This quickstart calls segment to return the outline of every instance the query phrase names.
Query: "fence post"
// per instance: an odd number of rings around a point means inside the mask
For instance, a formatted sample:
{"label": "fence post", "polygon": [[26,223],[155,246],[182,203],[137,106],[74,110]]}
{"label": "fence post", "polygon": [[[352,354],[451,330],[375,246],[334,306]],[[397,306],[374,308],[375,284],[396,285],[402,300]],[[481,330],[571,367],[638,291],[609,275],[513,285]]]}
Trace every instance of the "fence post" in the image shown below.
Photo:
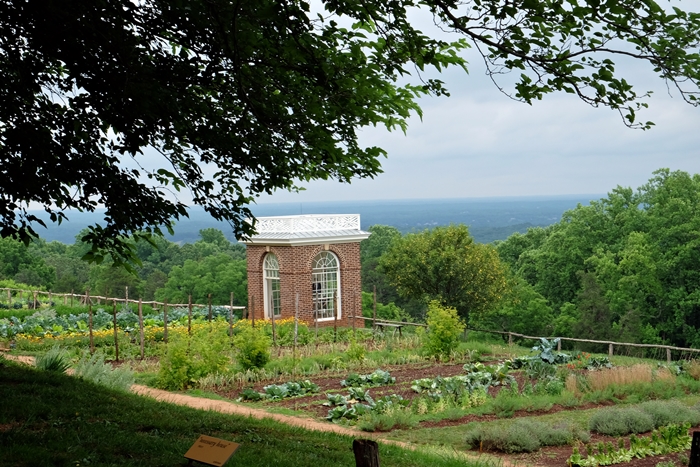
{"label": "fence post", "polygon": [[65,306],[67,303],[67,294],[63,294],[63,305]]}
{"label": "fence post", "polygon": [[670,364],[672,360],[671,355],[671,349],[668,348],[666,349],[667,363]]}
{"label": "fence post", "polygon": [[88,306],[89,322],[89,335],[90,349],[90,353],[93,354],[95,349],[94,350],[93,329],[93,317],[92,310],[91,301],[89,297],[89,288],[86,291],[86,301]]}
{"label": "fence post", "polygon": [[613,348],[613,344],[611,343],[610,342],[608,352],[608,356],[611,357],[613,356],[614,349]]}
{"label": "fence post", "polygon": [[130,309],[129,306],[129,301],[128,286],[125,286],[125,304],[128,309]]}
{"label": "fence post", "polygon": [[232,291],[230,294],[230,299],[229,320],[229,337],[233,336],[232,335],[233,319],[233,312],[234,294]]}
{"label": "fence post", "polygon": [[273,346],[277,346],[276,335],[275,311],[272,297],[270,297],[269,310],[270,311],[272,330]]}
{"label": "fence post", "polygon": [[52,306],[52,292],[50,291],[49,290],[48,297],[49,306]]}
{"label": "fence post", "polygon": [[355,321],[356,317],[356,290],[352,295],[352,320],[353,338],[356,338],[356,325]]}
{"label": "fence post", "polygon": [[561,349],[561,340],[558,340],[557,345],[557,351],[559,351],[560,353]]}
{"label": "fence post", "polygon": [[164,343],[168,344],[168,322],[167,311],[168,313],[167,306],[167,299],[164,299],[163,305],[164,321]]}
{"label": "fence post", "polygon": [[337,291],[338,290],[334,291],[333,299],[334,317],[334,342],[337,342],[337,330],[338,308],[338,302]]}
{"label": "fence post", "polygon": [[353,450],[355,458],[356,467],[380,467],[378,445],[375,441],[363,439],[355,439],[353,442]]}
{"label": "fence post", "polygon": [[74,302],[73,304],[74,300],[74,289],[71,289],[71,307],[72,309]]}
{"label": "fence post", "polygon": [[376,284],[373,288],[373,329],[376,330],[376,317],[377,303],[376,288]]}
{"label": "fence post", "polygon": [[33,309],[36,309],[37,307],[37,296],[38,292],[36,291],[34,291],[33,294]]}
{"label": "fence post", "polygon": [[208,294],[208,321],[211,322],[212,320],[212,303],[211,299],[212,293]]}
{"label": "fence post", "polygon": [[294,357],[296,360],[296,349],[297,345],[298,329],[298,322],[299,300],[299,294],[297,291],[295,298],[295,315],[294,336]]}
{"label": "fence post", "polygon": [[8,302],[11,306],[12,304],[11,295],[11,291],[8,287],[7,292]]}
{"label": "fence post", "polygon": [[116,299],[113,299],[113,328],[114,332],[115,352],[115,359],[118,363],[119,359],[118,335],[116,313],[117,315],[116,306]]}
{"label": "fence post", "polygon": [[191,335],[191,329],[192,309],[192,297],[190,293],[188,296],[188,335]]}
{"label": "fence post", "polygon": [[142,301],[139,297],[138,306],[138,313],[140,333],[140,355],[142,361],[144,358],[144,326],[143,322]]}
{"label": "fence post", "polygon": [[693,432],[690,456],[688,467],[700,467],[700,431]]}
{"label": "fence post", "polygon": [[250,299],[251,304],[250,305],[251,324],[253,329],[255,326],[255,296],[253,295]]}

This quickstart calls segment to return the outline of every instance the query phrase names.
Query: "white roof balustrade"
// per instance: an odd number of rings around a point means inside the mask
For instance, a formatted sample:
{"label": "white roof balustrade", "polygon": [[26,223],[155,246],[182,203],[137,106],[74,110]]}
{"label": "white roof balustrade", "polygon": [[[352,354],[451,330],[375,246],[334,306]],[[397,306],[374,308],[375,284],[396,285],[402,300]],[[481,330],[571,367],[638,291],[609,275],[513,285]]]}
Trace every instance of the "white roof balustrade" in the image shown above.
{"label": "white roof balustrade", "polygon": [[257,217],[255,226],[258,233],[247,240],[242,240],[242,243],[253,245],[295,245],[329,243],[343,243],[358,242],[369,237],[370,233],[360,230],[360,214],[321,214],[317,215],[304,215],[265,217]]}

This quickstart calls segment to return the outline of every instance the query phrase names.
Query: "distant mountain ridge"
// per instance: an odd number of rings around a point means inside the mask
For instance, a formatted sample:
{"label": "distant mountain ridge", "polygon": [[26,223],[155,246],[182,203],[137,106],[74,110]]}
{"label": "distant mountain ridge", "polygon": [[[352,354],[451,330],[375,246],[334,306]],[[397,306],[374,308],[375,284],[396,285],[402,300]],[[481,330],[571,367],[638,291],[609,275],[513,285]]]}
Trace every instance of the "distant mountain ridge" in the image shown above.
{"label": "distant mountain ridge", "polygon": [[[560,220],[563,213],[579,204],[587,205],[592,200],[600,198],[604,195],[568,195],[567,196],[535,197],[481,198],[357,201],[262,204],[252,206],[253,214],[259,217],[304,214],[340,214],[353,213],[360,214],[362,227],[366,231],[371,225],[380,224],[393,226],[404,233],[422,230],[440,225],[467,224],[476,241],[484,243],[505,239],[514,232],[525,232],[529,227],[550,225]],[[69,220],[59,225],[51,223],[45,213],[38,211],[33,213],[46,220],[47,230],[38,229],[39,235],[48,241],[56,240],[68,244],[73,243],[77,234],[87,226],[102,221],[102,212],[89,213],[71,212],[67,214]],[[176,224],[174,236],[165,235],[169,240],[180,243],[197,241],[199,230],[211,227],[221,229],[229,240],[235,240],[229,225],[223,222],[217,222],[201,209],[192,207],[189,219],[182,219]]]}

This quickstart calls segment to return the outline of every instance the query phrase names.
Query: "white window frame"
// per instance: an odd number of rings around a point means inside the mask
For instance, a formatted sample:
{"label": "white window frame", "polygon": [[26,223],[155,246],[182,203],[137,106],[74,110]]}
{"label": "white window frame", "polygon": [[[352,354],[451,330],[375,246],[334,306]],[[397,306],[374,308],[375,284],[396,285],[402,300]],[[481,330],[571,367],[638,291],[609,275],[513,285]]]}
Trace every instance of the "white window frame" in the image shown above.
{"label": "white window frame", "polygon": [[277,256],[273,253],[266,253],[263,263],[263,278],[264,300],[264,311],[265,319],[271,319],[271,309],[275,311],[275,318],[281,317],[281,295],[279,269],[279,262]]}
{"label": "white window frame", "polygon": [[[329,251],[321,251],[314,258],[312,262],[312,292],[313,314],[315,319],[320,322],[327,321],[331,321],[335,319],[333,307],[333,293],[337,293],[337,319],[341,319],[342,315],[340,269],[340,262],[337,256],[333,253]],[[321,317],[319,317],[319,311],[323,312]]]}

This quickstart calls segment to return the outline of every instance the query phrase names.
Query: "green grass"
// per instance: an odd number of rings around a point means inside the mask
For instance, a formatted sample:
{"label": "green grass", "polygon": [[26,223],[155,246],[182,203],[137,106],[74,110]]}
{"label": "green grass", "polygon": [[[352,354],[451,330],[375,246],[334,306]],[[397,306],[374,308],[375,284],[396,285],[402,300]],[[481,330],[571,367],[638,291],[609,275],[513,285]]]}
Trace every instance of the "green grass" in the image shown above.
{"label": "green grass", "polygon": [[[162,466],[185,465],[183,455],[201,433],[241,444],[231,465],[244,466],[276,465],[284,466],[355,465],[351,449],[352,438],[335,434],[312,432],[279,424],[270,420],[257,420],[180,407],[105,388],[68,376],[50,373],[0,360],[0,424],[1,466],[68,465],[87,464],[109,466]],[[467,461],[455,455],[425,451],[413,451],[394,446],[380,445],[382,466],[483,466],[487,464]]]}

